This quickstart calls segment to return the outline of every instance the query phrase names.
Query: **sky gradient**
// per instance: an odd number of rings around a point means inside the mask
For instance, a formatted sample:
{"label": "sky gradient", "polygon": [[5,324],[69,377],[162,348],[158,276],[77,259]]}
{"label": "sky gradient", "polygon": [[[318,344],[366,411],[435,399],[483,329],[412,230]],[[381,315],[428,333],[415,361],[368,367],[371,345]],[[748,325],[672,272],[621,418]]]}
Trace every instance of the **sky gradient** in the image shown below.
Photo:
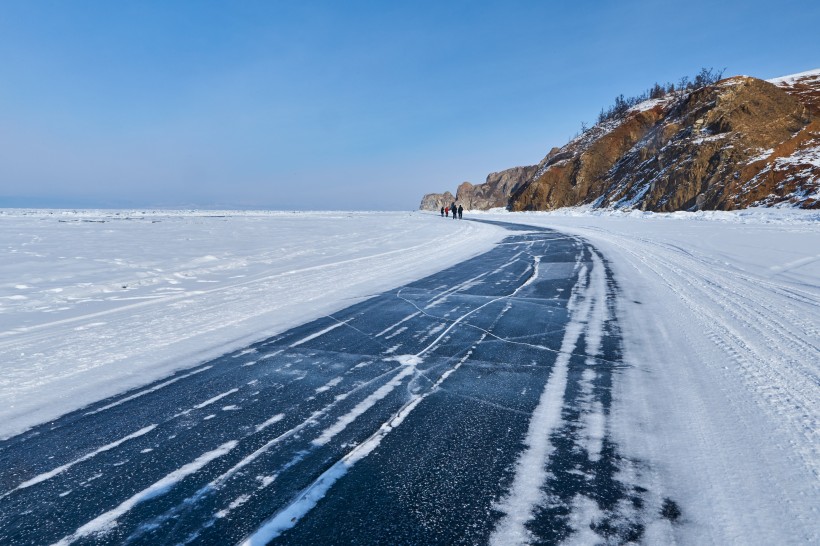
{"label": "sky gradient", "polygon": [[775,5],[770,2],[528,1],[479,2],[305,1],[304,2],[5,1],[0,7],[0,207],[120,207],[413,210],[425,192],[453,191],[462,180],[481,183],[489,172],[539,162],[552,146],[561,146],[619,94],[636,95],[652,85],[693,75],[702,67],[726,68],[725,75],[745,74],[766,79],[820,67],[820,2],[784,0]]}

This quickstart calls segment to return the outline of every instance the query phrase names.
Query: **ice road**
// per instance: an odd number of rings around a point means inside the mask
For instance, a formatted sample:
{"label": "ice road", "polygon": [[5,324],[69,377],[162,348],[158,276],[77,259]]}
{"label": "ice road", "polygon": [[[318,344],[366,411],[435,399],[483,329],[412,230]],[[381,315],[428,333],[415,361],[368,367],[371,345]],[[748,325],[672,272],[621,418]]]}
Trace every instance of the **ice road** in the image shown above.
{"label": "ice road", "polygon": [[614,307],[617,287],[605,257],[583,239],[543,228],[507,225],[512,234],[493,250],[464,263],[148,385],[96,403],[0,442],[0,544],[132,543],[137,544],[267,544],[381,543],[502,544],[641,540],[647,522],[671,526],[682,513],[674,498],[629,484],[630,464],[607,432],[614,374],[622,367],[621,340]]}

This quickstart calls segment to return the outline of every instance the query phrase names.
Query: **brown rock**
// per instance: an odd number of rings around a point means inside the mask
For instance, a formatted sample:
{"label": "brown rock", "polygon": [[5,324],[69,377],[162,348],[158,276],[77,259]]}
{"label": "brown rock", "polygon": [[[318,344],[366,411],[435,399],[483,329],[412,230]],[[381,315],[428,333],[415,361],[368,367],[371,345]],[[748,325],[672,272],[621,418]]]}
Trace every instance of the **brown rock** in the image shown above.
{"label": "brown rock", "polygon": [[545,210],[595,201],[603,194],[607,186],[605,175],[622,156],[649,133],[662,117],[663,107],[657,106],[648,110],[631,112],[623,119],[595,126],[557,152],[554,148],[542,162],[535,176],[513,194],[510,204],[511,210]]}
{"label": "brown rock", "polygon": [[428,194],[423,197],[420,207],[421,210],[439,210],[441,206],[449,206],[454,200],[468,210],[486,210],[491,208],[507,206],[511,194],[534,174],[537,168],[536,166],[527,166],[525,167],[516,167],[499,172],[492,173],[488,175],[485,183],[474,185],[469,182],[464,182],[458,186],[455,199],[449,191],[442,194]]}
{"label": "brown rock", "polygon": [[454,196],[449,192],[445,192],[440,194],[433,193],[424,195],[418,210],[439,211],[441,207],[449,207],[451,203],[455,200]]}
{"label": "brown rock", "polygon": [[553,149],[539,166],[537,174],[513,194],[510,205],[512,210],[543,210],[583,204],[620,208],[631,207],[657,211],[708,209],[730,209],[788,201],[806,207],[816,207],[820,168],[817,164],[820,157],[820,126],[810,119],[820,96],[809,91],[813,84],[820,90],[820,79],[791,86],[795,91],[753,78],[736,76],[695,91],[667,99],[644,109],[639,105],[619,119],[594,127],[559,150]]}
{"label": "brown rock", "polygon": [[490,173],[487,177],[485,183],[477,185],[465,182],[458,187],[456,195],[457,201],[469,210],[485,210],[498,207],[506,207],[513,192],[533,175],[538,167],[534,166],[525,166],[523,167],[516,167],[499,172]]}

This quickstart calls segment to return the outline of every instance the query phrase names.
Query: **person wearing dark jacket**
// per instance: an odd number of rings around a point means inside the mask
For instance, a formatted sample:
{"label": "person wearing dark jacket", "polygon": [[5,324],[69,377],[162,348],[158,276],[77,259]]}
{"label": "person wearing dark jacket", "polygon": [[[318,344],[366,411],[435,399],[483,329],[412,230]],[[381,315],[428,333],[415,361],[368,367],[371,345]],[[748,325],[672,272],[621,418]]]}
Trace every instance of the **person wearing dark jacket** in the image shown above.
{"label": "person wearing dark jacket", "polygon": [[440,210],[440,213],[443,218],[445,214],[445,208],[442,206]]}
{"label": "person wearing dark jacket", "polygon": [[453,219],[456,219],[457,217],[457,209],[455,201],[451,204],[451,210],[453,213]]}
{"label": "person wearing dark jacket", "polygon": [[458,205],[457,211],[459,220],[460,219],[462,219],[463,212],[463,208],[462,205]]}

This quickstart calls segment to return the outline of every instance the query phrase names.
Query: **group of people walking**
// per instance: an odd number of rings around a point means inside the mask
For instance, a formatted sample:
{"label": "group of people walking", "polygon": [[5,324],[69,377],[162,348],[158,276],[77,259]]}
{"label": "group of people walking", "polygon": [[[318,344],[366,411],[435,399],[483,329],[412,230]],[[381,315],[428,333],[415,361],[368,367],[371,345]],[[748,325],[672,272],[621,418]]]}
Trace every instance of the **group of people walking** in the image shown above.
{"label": "group of people walking", "polygon": [[452,219],[462,219],[463,213],[463,209],[462,205],[455,206],[457,205],[454,201],[449,207],[442,206],[440,211],[442,217],[449,217],[450,213],[452,213]]}

